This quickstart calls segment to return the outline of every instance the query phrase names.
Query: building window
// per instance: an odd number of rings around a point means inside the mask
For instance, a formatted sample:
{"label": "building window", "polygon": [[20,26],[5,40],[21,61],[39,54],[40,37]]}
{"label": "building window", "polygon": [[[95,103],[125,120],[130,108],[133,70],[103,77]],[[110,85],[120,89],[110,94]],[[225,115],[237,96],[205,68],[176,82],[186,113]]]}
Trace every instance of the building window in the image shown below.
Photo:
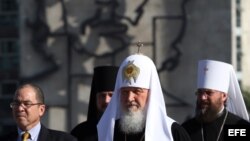
{"label": "building window", "polygon": [[18,8],[16,0],[1,0],[0,3],[1,12],[2,11],[7,11],[5,12],[13,11],[17,11],[17,7]]}
{"label": "building window", "polygon": [[241,40],[241,36],[237,36],[236,38],[236,42],[237,56],[237,71],[240,72],[242,71],[242,51]]}
{"label": "building window", "polygon": [[8,80],[3,80],[5,81],[0,81],[0,97],[3,98],[11,98],[12,100],[12,97],[16,89],[17,89],[18,81]]}
{"label": "building window", "polygon": [[236,46],[237,50],[241,50],[241,36],[236,36]]}
{"label": "building window", "polygon": [[0,39],[0,70],[3,71],[12,71],[17,70],[18,66],[18,62],[19,56],[18,58],[19,51],[17,41],[14,39]]}
{"label": "building window", "polygon": [[241,0],[236,0],[236,27],[241,27]]}
{"label": "building window", "polygon": [[18,8],[16,0],[1,0],[0,3],[0,25],[3,26],[17,26],[17,21],[18,17],[17,19]]}

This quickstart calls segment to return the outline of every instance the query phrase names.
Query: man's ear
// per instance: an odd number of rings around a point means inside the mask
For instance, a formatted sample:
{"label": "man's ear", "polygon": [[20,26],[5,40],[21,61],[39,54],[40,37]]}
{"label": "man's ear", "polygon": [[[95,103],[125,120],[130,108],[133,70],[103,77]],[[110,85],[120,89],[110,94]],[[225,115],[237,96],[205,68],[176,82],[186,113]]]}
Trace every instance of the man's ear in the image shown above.
{"label": "man's ear", "polygon": [[46,110],[46,106],[43,104],[44,105],[39,105],[39,115],[42,116],[43,116]]}
{"label": "man's ear", "polygon": [[226,101],[228,97],[228,94],[227,94],[223,92],[222,95],[223,100]]}

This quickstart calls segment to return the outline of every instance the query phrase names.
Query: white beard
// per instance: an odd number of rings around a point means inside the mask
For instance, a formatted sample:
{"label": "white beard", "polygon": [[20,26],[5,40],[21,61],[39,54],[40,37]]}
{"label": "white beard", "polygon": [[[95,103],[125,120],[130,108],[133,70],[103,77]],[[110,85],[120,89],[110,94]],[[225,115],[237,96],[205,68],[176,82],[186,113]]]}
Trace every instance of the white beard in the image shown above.
{"label": "white beard", "polygon": [[120,120],[120,127],[122,131],[128,134],[134,134],[140,132],[142,132],[145,126],[146,120],[146,115],[144,111],[143,110],[139,110],[135,112],[131,111],[127,112],[124,112],[124,113]]}

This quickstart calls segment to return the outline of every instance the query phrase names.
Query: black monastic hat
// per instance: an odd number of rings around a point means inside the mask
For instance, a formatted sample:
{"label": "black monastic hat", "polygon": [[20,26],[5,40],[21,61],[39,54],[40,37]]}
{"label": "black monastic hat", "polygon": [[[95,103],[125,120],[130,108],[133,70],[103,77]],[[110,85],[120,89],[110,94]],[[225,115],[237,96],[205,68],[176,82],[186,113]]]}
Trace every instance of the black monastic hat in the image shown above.
{"label": "black monastic hat", "polygon": [[94,72],[92,80],[90,96],[88,109],[88,113],[87,120],[89,121],[93,121],[94,119],[97,123],[99,119],[97,119],[97,114],[96,97],[97,93],[103,91],[113,91],[115,86],[116,78],[116,76],[118,72],[119,67],[117,66],[98,66],[94,68]]}

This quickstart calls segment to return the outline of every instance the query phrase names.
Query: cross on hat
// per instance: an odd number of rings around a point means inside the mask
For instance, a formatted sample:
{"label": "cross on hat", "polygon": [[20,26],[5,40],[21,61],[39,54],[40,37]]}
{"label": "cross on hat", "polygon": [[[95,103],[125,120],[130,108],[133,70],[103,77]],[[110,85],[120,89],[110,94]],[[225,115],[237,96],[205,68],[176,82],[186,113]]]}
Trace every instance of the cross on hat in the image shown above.
{"label": "cross on hat", "polygon": [[208,70],[208,67],[206,66],[205,65],[204,70],[205,75]]}
{"label": "cross on hat", "polygon": [[140,54],[140,49],[143,45],[143,42],[142,44],[139,40],[137,44],[138,50],[138,52],[136,53]]}

